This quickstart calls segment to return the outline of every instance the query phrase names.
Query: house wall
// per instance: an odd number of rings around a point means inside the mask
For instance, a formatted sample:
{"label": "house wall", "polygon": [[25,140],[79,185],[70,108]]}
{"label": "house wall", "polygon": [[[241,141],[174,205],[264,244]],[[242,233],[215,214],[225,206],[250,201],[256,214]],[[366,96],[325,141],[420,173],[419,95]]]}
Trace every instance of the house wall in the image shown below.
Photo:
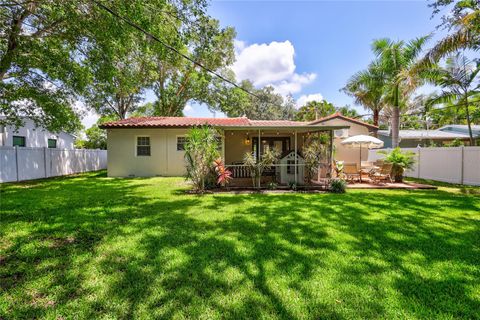
{"label": "house wall", "polygon": [[[143,176],[180,176],[185,174],[185,168],[184,151],[177,151],[177,136],[183,136],[187,134],[188,129],[166,129],[156,128],[154,129],[107,129],[107,136],[108,164],[108,175],[114,177]],[[136,136],[146,136],[150,137],[151,151],[151,156],[136,156]]]}
{"label": "house wall", "polygon": [[[345,138],[334,137],[334,159],[338,161],[343,161],[346,163],[355,163],[359,165],[360,152],[359,148],[353,148],[347,147],[341,144],[341,143]],[[339,126],[351,126],[348,130],[348,136],[363,135],[369,135],[372,129],[362,125],[339,118],[336,118],[322,122],[326,125]],[[366,161],[368,157],[368,149],[362,149],[362,161]]]}
{"label": "house wall", "polygon": [[0,146],[13,146],[13,136],[24,136],[26,141],[26,147],[34,148],[41,147],[48,147],[48,139],[57,139],[57,148],[62,149],[74,149],[74,136],[64,132],[54,133],[40,127],[36,127],[34,122],[29,119],[24,119],[24,126],[17,128],[13,126],[5,126],[3,130],[0,130]]}
{"label": "house wall", "polygon": [[[252,152],[252,148],[253,138],[258,137],[258,130],[256,131],[253,130],[249,131],[225,130],[225,164],[231,164],[239,162],[243,162],[244,157],[246,152]],[[293,150],[294,148],[294,136],[293,132],[279,132],[277,136],[277,131],[262,131],[261,137],[276,137],[281,138],[286,137],[290,139],[290,149]],[[301,152],[303,145],[303,133],[297,133],[297,149]],[[246,144],[245,140],[247,137],[247,131],[250,138],[250,144]]]}

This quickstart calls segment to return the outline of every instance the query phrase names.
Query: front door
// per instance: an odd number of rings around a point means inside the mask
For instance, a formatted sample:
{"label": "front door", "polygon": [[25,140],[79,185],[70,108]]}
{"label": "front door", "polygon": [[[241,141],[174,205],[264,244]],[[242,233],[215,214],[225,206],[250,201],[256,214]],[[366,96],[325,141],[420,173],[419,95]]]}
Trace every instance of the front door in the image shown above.
{"label": "front door", "polygon": [[[281,155],[290,150],[290,137],[262,137],[260,141],[260,153],[263,154],[266,150],[270,149],[275,149]],[[257,160],[259,155],[257,152],[258,144],[258,137],[254,137],[252,142],[252,150]]]}

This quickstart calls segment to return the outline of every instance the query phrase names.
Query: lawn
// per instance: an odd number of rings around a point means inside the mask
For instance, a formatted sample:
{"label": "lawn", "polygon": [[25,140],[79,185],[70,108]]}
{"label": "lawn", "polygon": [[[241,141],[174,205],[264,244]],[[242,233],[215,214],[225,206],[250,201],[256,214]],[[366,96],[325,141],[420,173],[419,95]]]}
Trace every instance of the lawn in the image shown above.
{"label": "lawn", "polygon": [[118,318],[169,318],[336,319],[384,318],[391,319],[451,319],[455,318],[480,319],[480,196],[444,186],[441,190],[353,190],[344,195],[322,194],[187,195],[183,178],[111,179],[102,172],[71,177],[0,186],[0,319],[27,318],[69,319]]}

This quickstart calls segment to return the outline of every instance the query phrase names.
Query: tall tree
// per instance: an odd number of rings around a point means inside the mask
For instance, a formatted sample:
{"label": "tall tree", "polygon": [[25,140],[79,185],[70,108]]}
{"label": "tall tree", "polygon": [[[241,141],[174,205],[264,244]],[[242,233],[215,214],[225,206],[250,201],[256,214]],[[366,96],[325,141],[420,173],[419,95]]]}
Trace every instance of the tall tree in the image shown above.
{"label": "tall tree", "polygon": [[386,103],[390,105],[392,109],[391,127],[392,147],[398,147],[399,143],[400,110],[402,106],[416,87],[422,84],[422,78],[416,74],[413,70],[424,45],[429,37],[421,37],[406,43],[403,41],[393,41],[387,38],[375,40],[372,45],[372,50],[376,55],[378,60],[379,66],[385,74],[386,78],[386,90],[385,99]]}
{"label": "tall tree", "polygon": [[295,101],[291,95],[284,98],[280,94],[276,93],[273,87],[269,86],[259,89],[255,88],[251,81],[245,80],[240,83],[241,87],[249,92],[253,93],[254,96],[248,94],[244,91],[236,87],[231,88],[223,87],[217,93],[216,98],[215,109],[220,110],[231,117],[236,117],[245,116],[251,119],[276,120],[293,120],[296,112],[295,107]]}
{"label": "tall tree", "polygon": [[438,68],[432,71],[430,80],[436,85],[441,87],[443,91],[435,97],[431,99],[430,104],[449,103],[456,105],[460,108],[464,108],[465,112],[466,120],[469,132],[470,144],[475,146],[471,125],[471,117],[469,107],[472,107],[472,98],[476,96],[480,95],[480,80],[478,76],[480,72],[480,61],[473,62],[460,53],[447,58],[445,67]]}
{"label": "tall tree", "polygon": [[451,31],[448,35],[436,43],[434,47],[430,49],[422,61],[423,65],[437,62],[442,58],[455,53],[459,50],[466,49],[471,49],[476,51],[480,50],[480,1],[476,0],[436,0],[431,5],[434,10],[434,14],[438,14],[445,7],[449,7],[453,8],[450,12],[442,17],[443,23],[441,25]]}
{"label": "tall tree", "polygon": [[54,131],[64,130],[73,132],[79,125],[77,113],[73,106],[73,101],[85,86],[88,77],[86,71],[81,62],[83,58],[81,50],[88,36],[87,27],[92,21],[89,14],[90,8],[73,1],[26,1],[4,0],[0,6],[0,24],[1,28],[0,37],[0,112],[7,117],[1,122],[8,124],[21,125],[23,116],[30,116],[37,124]]}
{"label": "tall tree", "polygon": [[233,40],[236,33],[232,27],[221,28],[218,21],[202,14],[194,23],[189,23],[179,34],[178,42],[182,46],[181,51],[189,55],[196,63],[191,62],[178,56],[167,56],[166,60],[160,49],[154,56],[156,67],[155,79],[153,83],[153,89],[158,99],[154,104],[155,114],[160,116],[182,116],[184,108],[189,101],[194,101],[200,103],[215,104],[214,98],[220,86],[226,85],[209,72],[205,68],[221,74],[228,78],[232,78],[227,73],[226,67],[234,62],[234,53]]}
{"label": "tall tree", "polygon": [[346,85],[342,90],[355,99],[355,103],[362,106],[366,109],[373,111],[373,124],[378,126],[379,122],[379,114],[385,104],[384,97],[386,86],[386,76],[385,71],[379,62],[375,61],[370,64],[366,70],[360,71],[353,75],[348,81]]}
{"label": "tall tree", "polygon": [[321,101],[311,101],[307,102],[305,106],[300,107],[296,115],[296,120],[301,121],[311,121],[319,119],[335,113],[336,109],[334,105],[324,100]]}

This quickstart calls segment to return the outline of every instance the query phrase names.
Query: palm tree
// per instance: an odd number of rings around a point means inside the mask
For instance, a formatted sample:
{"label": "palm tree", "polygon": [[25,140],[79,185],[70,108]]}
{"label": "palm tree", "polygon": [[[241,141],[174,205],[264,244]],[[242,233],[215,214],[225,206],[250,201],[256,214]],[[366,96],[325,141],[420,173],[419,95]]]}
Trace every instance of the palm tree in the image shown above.
{"label": "palm tree", "polygon": [[342,90],[347,94],[351,96],[355,99],[355,104],[361,105],[366,109],[373,111],[373,124],[378,127],[379,121],[379,116],[380,112],[384,106],[384,102],[383,97],[386,84],[386,79],[384,71],[381,66],[377,61],[373,61],[366,70],[359,71],[350,78],[345,86]]}
{"label": "palm tree", "polygon": [[[422,59],[421,64],[425,66],[437,62],[442,58],[454,53],[462,49],[467,49],[480,50],[480,1],[458,1],[453,7],[449,16],[445,16],[443,25],[454,32],[442,39],[430,50],[427,52],[426,56]],[[450,2],[440,0],[433,4],[436,13],[440,12],[441,7],[451,4]]]}
{"label": "palm tree", "polygon": [[412,71],[420,53],[429,36],[425,36],[411,40],[407,44],[403,41],[393,41],[387,38],[375,40],[372,45],[372,50],[377,56],[379,65],[385,74],[386,81],[385,102],[389,104],[392,108],[391,130],[392,144],[394,148],[399,146],[399,133],[400,111],[401,106],[408,98],[415,88],[422,84],[422,78],[418,76]]}
{"label": "palm tree", "polygon": [[449,57],[444,68],[439,67],[431,71],[430,81],[434,84],[442,87],[443,91],[434,97],[429,102],[431,105],[443,103],[449,103],[460,107],[464,106],[469,133],[470,143],[472,146],[476,144],[473,138],[471,126],[471,119],[469,109],[475,96],[480,95],[480,79],[477,77],[480,72],[480,61],[473,62],[463,55],[459,53]]}

